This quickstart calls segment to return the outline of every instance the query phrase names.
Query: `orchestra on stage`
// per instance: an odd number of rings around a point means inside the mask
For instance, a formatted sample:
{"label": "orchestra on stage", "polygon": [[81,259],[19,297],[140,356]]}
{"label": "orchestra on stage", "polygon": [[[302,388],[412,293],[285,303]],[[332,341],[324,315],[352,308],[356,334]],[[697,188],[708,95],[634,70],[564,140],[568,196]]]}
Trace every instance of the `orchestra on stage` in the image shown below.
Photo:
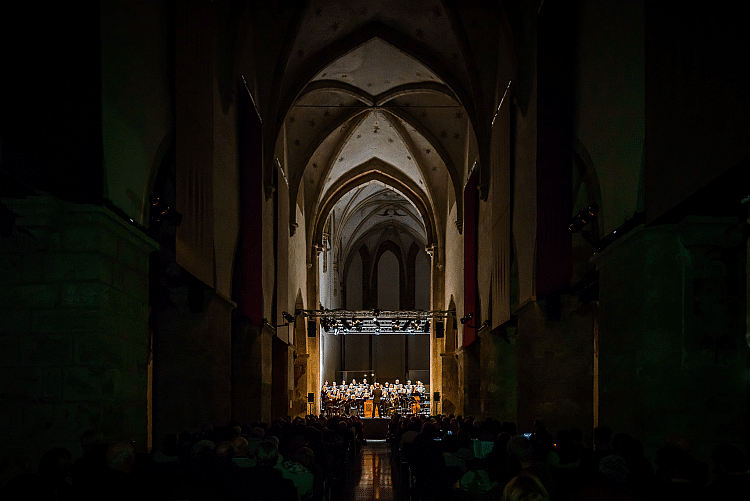
{"label": "orchestra on stage", "polygon": [[406,384],[401,384],[397,378],[394,383],[368,383],[366,378],[359,382],[353,379],[348,385],[345,380],[339,384],[335,381],[331,383],[325,381],[321,388],[321,412],[327,416],[342,415],[355,415],[367,417],[388,417],[395,413],[403,415],[410,415],[429,414],[429,395],[422,382],[418,381],[414,385],[410,379]]}

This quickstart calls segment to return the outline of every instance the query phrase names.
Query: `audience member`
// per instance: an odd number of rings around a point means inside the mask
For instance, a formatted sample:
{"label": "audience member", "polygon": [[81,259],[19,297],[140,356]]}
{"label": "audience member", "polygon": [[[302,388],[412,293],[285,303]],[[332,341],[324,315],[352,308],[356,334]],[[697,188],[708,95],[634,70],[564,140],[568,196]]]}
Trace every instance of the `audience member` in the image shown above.
{"label": "audience member", "polygon": [[503,501],[549,501],[550,498],[545,488],[538,478],[531,474],[524,473],[515,477],[508,482],[503,491]]}
{"label": "audience member", "polygon": [[750,496],[750,478],[746,457],[737,446],[730,444],[723,444],[718,446],[712,451],[711,458],[714,464],[712,482],[707,486],[705,499],[712,500],[742,499]]}

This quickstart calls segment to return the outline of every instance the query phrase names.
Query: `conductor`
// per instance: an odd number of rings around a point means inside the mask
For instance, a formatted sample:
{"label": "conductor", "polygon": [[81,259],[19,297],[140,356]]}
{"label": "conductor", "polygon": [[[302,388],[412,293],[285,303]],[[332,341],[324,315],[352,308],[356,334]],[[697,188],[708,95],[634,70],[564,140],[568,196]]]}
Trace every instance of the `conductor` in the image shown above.
{"label": "conductor", "polygon": [[373,416],[374,418],[377,411],[378,417],[382,417],[383,414],[381,396],[382,398],[382,389],[378,383],[374,383],[374,388],[372,393],[373,397]]}

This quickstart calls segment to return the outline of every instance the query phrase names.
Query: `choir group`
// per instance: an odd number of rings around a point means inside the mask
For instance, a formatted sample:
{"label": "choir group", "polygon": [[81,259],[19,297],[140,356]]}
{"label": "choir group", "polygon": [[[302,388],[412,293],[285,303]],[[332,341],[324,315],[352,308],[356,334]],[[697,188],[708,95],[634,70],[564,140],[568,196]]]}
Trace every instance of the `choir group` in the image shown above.
{"label": "choir group", "polygon": [[378,383],[368,384],[367,379],[363,379],[359,384],[354,378],[349,385],[344,381],[338,385],[334,380],[331,384],[327,380],[321,388],[321,411],[328,416],[337,415],[363,415],[367,417],[372,417],[376,414],[381,417],[388,416],[396,412],[402,414],[412,414],[416,415],[427,411],[429,406],[429,395],[422,382],[418,381],[414,385],[410,379],[406,384],[401,384],[397,378],[394,383]]}

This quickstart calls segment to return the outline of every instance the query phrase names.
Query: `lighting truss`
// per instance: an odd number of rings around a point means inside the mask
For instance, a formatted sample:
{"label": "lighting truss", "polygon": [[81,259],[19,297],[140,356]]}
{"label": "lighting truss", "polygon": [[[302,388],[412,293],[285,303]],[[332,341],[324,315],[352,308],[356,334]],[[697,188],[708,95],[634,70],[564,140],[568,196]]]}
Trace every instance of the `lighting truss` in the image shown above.
{"label": "lighting truss", "polygon": [[326,332],[336,334],[365,334],[369,335],[392,334],[429,334],[434,320],[456,317],[455,312],[451,310],[360,310],[356,311],[348,310],[322,310],[298,310],[298,314],[312,319],[319,318],[322,327]]}

